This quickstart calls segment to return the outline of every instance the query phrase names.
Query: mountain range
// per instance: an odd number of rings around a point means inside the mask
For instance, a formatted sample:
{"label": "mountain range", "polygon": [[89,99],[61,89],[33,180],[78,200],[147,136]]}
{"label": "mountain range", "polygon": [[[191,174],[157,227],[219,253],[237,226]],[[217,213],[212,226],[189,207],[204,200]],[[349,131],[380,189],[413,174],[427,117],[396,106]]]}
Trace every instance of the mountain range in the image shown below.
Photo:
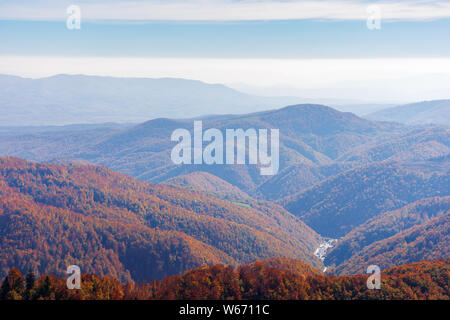
{"label": "mountain range", "polygon": [[174,119],[196,117],[211,114],[242,114],[301,103],[313,103],[330,104],[341,110],[364,114],[392,106],[392,104],[374,104],[352,100],[332,99],[322,99],[299,97],[295,91],[288,94],[280,94],[276,96],[267,96],[267,94],[252,94],[251,90],[240,90],[221,84],[213,84],[195,80],[176,78],[122,78],[102,76],[76,75],[61,74],[43,78],[34,79],[0,74],[0,112],[3,116],[0,120],[0,126],[40,126],[88,124],[98,124],[107,122],[128,123],[139,123],[160,117],[166,117]]}
{"label": "mountain range", "polygon": [[372,120],[393,121],[411,125],[429,124],[450,125],[450,100],[435,100],[431,101],[426,101],[393,107],[374,112],[364,117]]}
{"label": "mountain range", "polygon": [[[270,178],[260,175],[257,166],[236,165],[232,166],[211,165],[196,165],[182,166],[173,164],[170,158],[170,153],[175,144],[170,138],[172,132],[180,127],[193,131],[193,120],[155,119],[129,128],[103,127],[99,128],[91,127],[86,130],[40,132],[0,136],[0,154],[14,156],[35,161],[51,161],[56,159],[83,160],[110,168],[130,175],[138,179],[158,183],[180,175],[199,171],[208,172],[236,186],[253,197],[272,199],[296,192],[324,178],[350,168],[353,163],[336,160],[357,147],[373,143],[379,139],[394,136],[404,131],[402,125],[374,122],[360,118],[350,113],[344,113],[325,106],[317,105],[297,105],[274,110],[244,115],[228,115],[202,118],[204,131],[208,128],[216,128],[223,131],[228,128],[281,128],[280,139],[280,173]],[[284,191],[280,192],[278,181],[292,178],[291,172],[296,172],[298,182],[289,187],[281,186]]]}
{"label": "mountain range", "polygon": [[[450,194],[450,127],[443,125],[413,125],[363,119],[351,113],[341,112],[326,106],[306,104],[247,114],[210,115],[185,119],[158,118],[135,125],[100,124],[57,127],[0,129],[0,155],[18,157],[32,162],[9,158],[2,159],[4,209],[3,214],[6,227],[0,233],[8,241],[4,248],[10,258],[3,260],[3,272],[14,263],[23,269],[32,266],[47,273],[52,265],[63,266],[70,259],[89,261],[89,272],[105,274],[107,270],[120,279],[149,279],[177,273],[205,264],[223,263],[234,266],[271,257],[297,258],[317,268],[327,267],[327,273],[350,274],[364,272],[368,262],[387,268],[424,259],[448,259],[448,198]],[[204,129],[280,129],[280,170],[275,176],[261,176],[257,165],[175,165],[170,158],[170,151],[176,143],[169,139],[175,129],[184,128],[192,133],[194,120],[202,120]],[[77,231],[89,225],[88,234],[74,235],[63,242],[89,243],[79,256],[74,256],[70,245],[60,248],[51,248],[52,233],[63,239],[67,222],[76,218],[79,223],[72,223]],[[26,239],[33,236],[29,232],[41,224],[42,242],[52,249],[42,251],[30,246]],[[337,239],[337,244],[327,250],[323,261],[313,253],[333,239]],[[154,261],[146,260],[144,270],[137,263],[137,256],[148,252]],[[49,220],[42,219],[45,210],[58,227],[55,232]],[[24,226],[22,236],[16,234],[16,225]],[[50,252],[60,252],[52,259]]]}
{"label": "mountain range", "polygon": [[119,78],[81,75],[59,75],[37,79],[32,79],[6,75],[0,75],[0,112],[3,116],[0,120],[0,126],[64,125],[81,123],[128,122],[142,122],[146,120],[160,117],[183,118],[208,114],[213,110],[218,113],[242,113],[258,111],[299,102],[301,98],[285,97],[276,98],[255,96],[240,92],[220,84],[210,84],[199,81],[173,78],[152,79],[148,78]]}

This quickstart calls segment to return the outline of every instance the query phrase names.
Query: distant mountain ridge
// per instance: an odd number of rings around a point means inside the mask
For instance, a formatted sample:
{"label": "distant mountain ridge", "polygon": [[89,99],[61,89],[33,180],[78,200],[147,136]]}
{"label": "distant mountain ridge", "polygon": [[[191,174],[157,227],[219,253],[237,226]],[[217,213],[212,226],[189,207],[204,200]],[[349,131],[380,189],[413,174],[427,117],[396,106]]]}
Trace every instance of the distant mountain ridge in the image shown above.
{"label": "distant mountain ridge", "polygon": [[[199,171],[210,173],[235,186],[251,196],[272,199],[294,193],[314,183],[351,167],[351,163],[335,162],[339,158],[348,153],[356,147],[374,142],[381,136],[403,130],[403,126],[389,123],[379,123],[360,118],[350,113],[343,113],[323,105],[296,105],[279,109],[242,115],[232,115],[214,116],[203,118],[203,129],[216,128],[223,131],[227,129],[272,128],[280,130],[280,174],[272,177],[260,175],[256,165],[192,165],[182,166],[173,164],[170,159],[170,153],[175,143],[170,140],[171,133],[178,127],[193,131],[193,119],[179,119],[159,118],[120,130],[115,128],[107,129],[103,128],[83,131],[38,133],[0,137],[0,154],[9,155],[36,161],[52,161],[60,159],[84,160],[128,174],[138,179],[159,183],[180,175],[184,175]],[[278,188],[279,182],[287,180],[294,182],[290,188]],[[290,172],[297,172],[298,182],[290,178]]]}
{"label": "distant mountain ridge", "polygon": [[259,97],[243,93],[220,84],[210,84],[195,80],[168,78],[153,79],[149,78],[120,78],[82,75],[66,75],[62,74],[45,78],[35,79],[23,78],[14,76],[0,75],[0,112],[3,116],[0,120],[0,126],[59,125],[85,123],[124,122],[133,122],[137,123],[160,117],[181,118],[186,118],[214,113],[246,113],[278,107],[289,104],[301,102],[300,98],[283,98]]}
{"label": "distant mountain ridge", "polygon": [[411,125],[428,124],[450,125],[450,100],[434,100],[432,101],[427,101],[421,102],[398,106],[378,111],[365,116],[367,119],[383,121],[393,121]]}

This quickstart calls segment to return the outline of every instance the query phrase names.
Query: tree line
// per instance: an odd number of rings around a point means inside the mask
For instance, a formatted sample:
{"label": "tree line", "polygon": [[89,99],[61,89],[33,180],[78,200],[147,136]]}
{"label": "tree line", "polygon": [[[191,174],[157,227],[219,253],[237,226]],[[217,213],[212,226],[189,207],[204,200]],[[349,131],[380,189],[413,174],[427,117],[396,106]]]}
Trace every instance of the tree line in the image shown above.
{"label": "tree line", "polygon": [[161,299],[165,300],[178,299],[237,300],[247,299],[280,300],[350,300],[369,299],[392,300],[441,299],[449,300],[450,260],[424,261],[396,267],[382,271],[381,290],[371,290],[366,287],[368,275],[344,276],[325,276],[295,260],[287,259],[274,259],[261,261],[235,268],[223,265],[205,266],[178,275],[166,277],[164,279],[147,282],[131,282],[123,283],[111,276],[98,276],[91,274],[82,274],[81,289],[69,290],[66,285],[67,278],[44,274],[38,277],[31,271],[24,275],[16,268],[10,269],[0,286],[0,300],[140,300]]}

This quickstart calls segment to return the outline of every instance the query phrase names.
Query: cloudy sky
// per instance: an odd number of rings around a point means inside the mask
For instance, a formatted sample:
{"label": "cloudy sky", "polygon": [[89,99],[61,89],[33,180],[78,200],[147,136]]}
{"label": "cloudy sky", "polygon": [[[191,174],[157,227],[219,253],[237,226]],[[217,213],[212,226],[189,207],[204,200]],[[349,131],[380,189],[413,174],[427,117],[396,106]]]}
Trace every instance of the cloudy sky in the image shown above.
{"label": "cloudy sky", "polygon": [[[167,0],[154,1],[96,0],[82,1],[50,0],[0,0],[0,73],[34,77],[39,77],[62,73],[77,73],[119,76],[154,77],[181,77],[228,84],[239,89],[260,93],[363,100],[368,101],[410,101],[450,97],[450,1],[429,1],[425,0],[395,1],[330,0],[316,1],[286,0],[282,1],[268,0],[193,0],[189,1]],[[69,5],[78,5],[81,11],[81,30],[69,30],[66,26]],[[376,15],[378,9],[381,16],[381,30],[368,30],[367,20]]]}

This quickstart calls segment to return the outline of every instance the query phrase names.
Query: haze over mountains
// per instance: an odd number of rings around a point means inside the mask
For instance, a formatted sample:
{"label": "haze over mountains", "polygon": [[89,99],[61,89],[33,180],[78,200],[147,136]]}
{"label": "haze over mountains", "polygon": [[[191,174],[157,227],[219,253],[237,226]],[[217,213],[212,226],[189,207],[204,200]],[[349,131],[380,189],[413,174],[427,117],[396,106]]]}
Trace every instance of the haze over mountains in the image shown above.
{"label": "haze over mountains", "polygon": [[261,97],[245,94],[220,84],[208,84],[200,81],[170,78],[155,79],[147,78],[120,78],[78,75],[59,75],[37,79],[31,79],[5,75],[0,75],[0,113],[4,116],[0,117],[0,126],[33,126],[115,122],[142,122],[146,120],[160,117],[185,118],[213,113],[242,113],[258,111],[299,102],[299,98],[279,98]]}
{"label": "haze over mountains", "polygon": [[[280,137],[280,172],[274,176],[261,176],[256,165],[212,165],[174,165],[170,158],[170,151],[177,143],[170,141],[171,132],[180,127],[193,131],[193,120],[156,119],[126,129],[106,128],[56,132],[6,136],[0,140],[0,152],[5,155],[10,155],[34,161],[48,161],[57,159],[82,160],[108,167],[139,179],[158,183],[179,175],[200,171],[208,172],[238,187],[251,196],[269,199],[275,199],[297,192],[313,183],[352,167],[352,162],[336,161],[358,146],[373,143],[378,139],[400,135],[404,132],[401,125],[374,122],[360,118],[350,113],[342,113],[326,106],[312,105],[298,105],[280,109],[245,115],[233,115],[203,118],[203,128],[215,128],[222,130],[229,128],[281,128]],[[293,178],[297,181],[289,186],[283,181]]]}
{"label": "haze over mountains", "polygon": [[292,104],[307,103],[314,104],[329,104],[340,110],[352,112],[372,120],[394,121],[411,124],[433,123],[438,124],[449,124],[449,100],[431,101],[396,107],[391,103],[385,105],[341,99],[300,97],[291,90],[289,95],[271,96],[248,94],[221,84],[210,84],[195,80],[171,78],[122,78],[80,75],[68,75],[62,74],[45,78],[31,79],[8,75],[0,75],[0,112],[3,116],[0,120],[0,126],[41,126],[113,122],[126,123],[137,123],[156,118],[163,117],[176,119],[203,116],[209,114],[243,114],[277,108]]}
{"label": "haze over mountains", "polygon": [[393,121],[411,125],[426,124],[431,124],[450,125],[450,100],[435,100],[433,101],[427,101],[410,104],[389,108],[372,113],[365,117],[372,120],[389,121]]}
{"label": "haze over mountains", "polygon": [[[278,128],[280,132],[280,170],[275,176],[261,176],[257,165],[174,165],[169,156],[175,143],[169,140],[174,129],[185,128],[192,132],[194,119],[178,119],[160,118],[134,125],[120,126],[109,124],[41,129],[27,129],[0,132],[0,155],[17,157],[33,161],[69,164],[69,168],[41,165],[37,190],[21,187],[30,179],[27,169],[33,165],[15,160],[3,170],[7,188],[20,188],[6,193],[32,201],[23,207],[55,206],[61,193],[40,203],[40,189],[49,190],[59,186],[60,182],[48,189],[47,179],[65,180],[67,175],[82,173],[97,178],[77,182],[77,187],[63,192],[76,193],[72,201],[84,202],[89,199],[89,207],[96,208],[99,203],[89,190],[99,189],[97,180],[106,179],[108,187],[125,199],[136,193],[139,203],[119,210],[137,210],[149,218],[160,211],[155,221],[136,222],[134,228],[155,234],[152,239],[163,237],[158,230],[182,232],[188,247],[197,248],[201,246],[206,256],[179,257],[180,251],[173,251],[177,261],[189,261],[176,268],[166,262],[171,274],[207,262],[220,262],[235,265],[255,259],[278,256],[299,258],[317,267],[322,263],[314,254],[318,246],[329,238],[339,238],[337,246],[329,250],[325,259],[329,271],[342,274],[359,272],[365,268],[367,259],[379,260],[383,268],[424,259],[448,258],[449,252],[441,247],[448,245],[449,225],[445,217],[450,193],[450,127],[437,125],[411,126],[397,123],[372,121],[322,105],[306,104],[247,114],[202,116],[203,128],[216,128],[222,131],[231,128]],[[110,258],[121,263],[115,272],[127,278],[126,268],[133,278],[145,279],[151,276],[128,268],[121,255]],[[160,183],[159,187],[135,181],[100,168],[79,166],[87,163],[104,166],[144,181]],[[412,213],[403,218],[404,228],[384,226],[398,210]],[[113,242],[128,247],[132,245],[117,238],[117,229],[111,228]],[[437,213],[430,199],[445,199]],[[106,224],[120,218],[105,213],[102,218]],[[153,202],[165,202],[155,211],[149,212]],[[153,269],[151,277],[164,275],[160,269]],[[154,241],[149,239],[147,250],[153,253]],[[14,175],[13,184],[9,181],[16,165],[19,169]],[[125,181],[119,190],[113,181]],[[116,265],[110,260],[104,260],[105,265]],[[91,216],[91,209],[80,214]],[[146,201],[149,192],[155,199]],[[102,244],[106,251],[110,250],[109,244]],[[224,252],[217,257],[215,249]],[[64,204],[62,209],[73,210]],[[233,242],[238,234],[240,241]]]}

